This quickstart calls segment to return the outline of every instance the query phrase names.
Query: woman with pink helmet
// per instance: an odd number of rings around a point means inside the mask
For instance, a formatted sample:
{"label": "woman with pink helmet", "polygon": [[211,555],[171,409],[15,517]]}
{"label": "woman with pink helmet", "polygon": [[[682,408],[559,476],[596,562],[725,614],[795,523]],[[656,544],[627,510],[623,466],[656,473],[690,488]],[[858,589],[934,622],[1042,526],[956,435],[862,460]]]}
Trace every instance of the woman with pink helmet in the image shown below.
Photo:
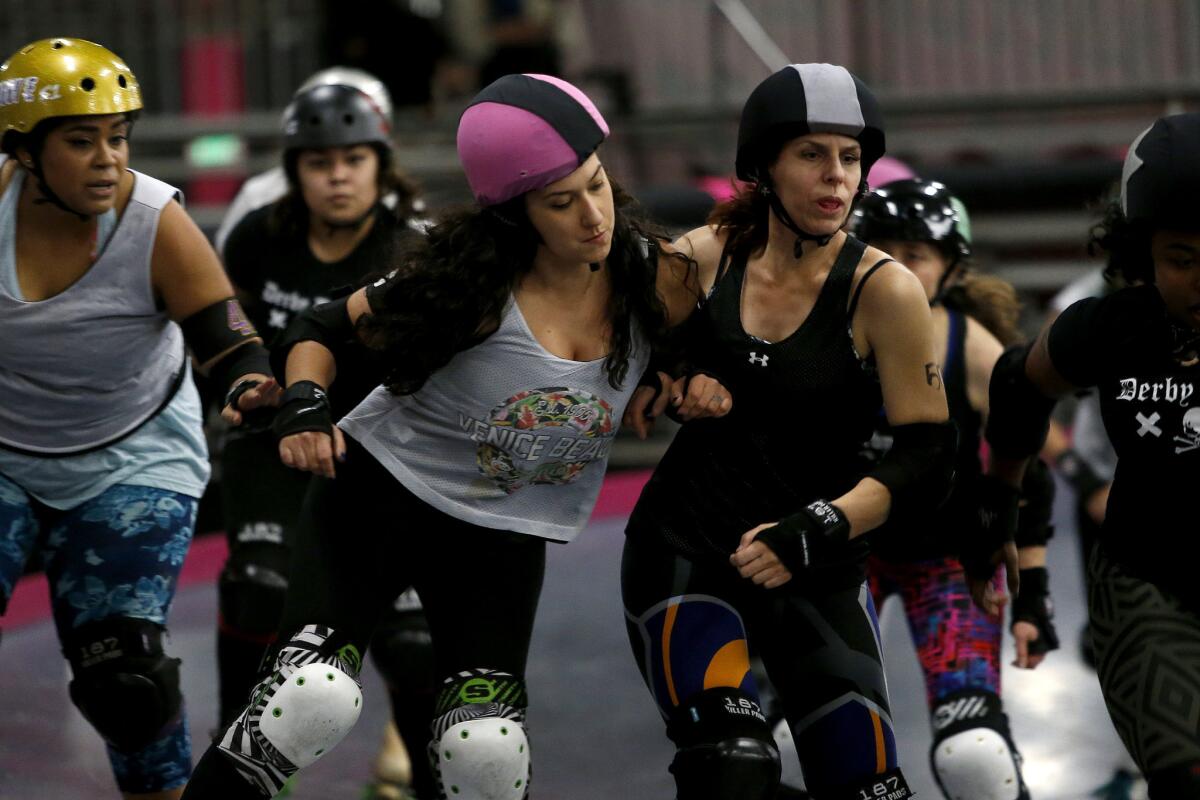
{"label": "woman with pink helmet", "polygon": [[[273,354],[287,387],[274,425],[284,463],[318,474],[304,501],[275,666],[254,692],[253,701],[202,759],[185,797],[255,798],[275,795],[288,777],[335,745],[356,721],[362,701],[357,678],[363,652],[382,613],[401,590],[415,586],[426,608],[442,690],[437,697],[430,752],[444,797],[519,800],[529,791],[530,755],[525,729],[526,690],[523,678],[548,541],[568,542],[584,527],[597,496],[608,454],[626,404],[649,364],[651,345],[690,313],[697,301],[694,265],[630,216],[630,200],[608,176],[596,150],[610,132],[600,112],[580,90],[559,78],[509,74],[482,90],[459,120],[458,151],[477,205],[447,213],[396,259],[394,272],[347,297],[309,310],[294,322]],[[362,341],[382,360],[387,377],[334,427],[325,391],[337,373],[333,353],[350,338]],[[714,380],[700,376],[687,384],[689,416],[719,415],[731,407]],[[676,391],[667,385],[650,410],[660,412]]]}

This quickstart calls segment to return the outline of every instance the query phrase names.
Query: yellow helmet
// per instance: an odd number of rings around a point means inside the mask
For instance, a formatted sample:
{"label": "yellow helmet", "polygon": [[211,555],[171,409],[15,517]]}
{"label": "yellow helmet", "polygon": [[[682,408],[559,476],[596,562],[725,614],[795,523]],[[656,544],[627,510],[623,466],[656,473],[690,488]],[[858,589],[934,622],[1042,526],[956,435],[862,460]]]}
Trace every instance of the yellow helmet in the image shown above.
{"label": "yellow helmet", "polygon": [[0,140],[10,131],[29,133],[37,123],[49,118],[82,115],[102,115],[131,112],[142,108],[140,88],[136,78],[126,64],[111,51],[95,43],[80,39],[55,38],[36,41],[23,47],[0,66]]}

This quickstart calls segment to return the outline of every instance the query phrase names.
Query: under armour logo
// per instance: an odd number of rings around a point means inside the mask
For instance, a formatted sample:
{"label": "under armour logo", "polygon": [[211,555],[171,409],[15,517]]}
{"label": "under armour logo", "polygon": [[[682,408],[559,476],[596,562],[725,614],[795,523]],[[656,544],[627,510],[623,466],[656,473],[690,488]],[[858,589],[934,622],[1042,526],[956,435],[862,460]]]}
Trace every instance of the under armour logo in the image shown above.
{"label": "under armour logo", "polygon": [[766,354],[760,356],[755,352],[751,352],[748,359],[750,364],[757,364],[764,367],[767,366],[769,356]]}
{"label": "under armour logo", "polygon": [[1148,417],[1138,412],[1135,417],[1141,426],[1137,432],[1140,437],[1144,437],[1147,433],[1151,433],[1156,437],[1162,436],[1162,431],[1156,424],[1161,418],[1159,412],[1154,412]]}

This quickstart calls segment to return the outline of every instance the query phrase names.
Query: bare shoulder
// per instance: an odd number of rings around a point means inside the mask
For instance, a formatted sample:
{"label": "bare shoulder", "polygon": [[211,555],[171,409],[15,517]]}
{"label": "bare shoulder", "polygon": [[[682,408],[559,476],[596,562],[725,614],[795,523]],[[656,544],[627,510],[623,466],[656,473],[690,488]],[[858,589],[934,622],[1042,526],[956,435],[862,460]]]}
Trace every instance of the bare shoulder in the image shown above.
{"label": "bare shoulder", "polygon": [[[899,303],[902,308],[912,304],[928,309],[928,300],[919,279],[905,266],[882,250],[868,246],[855,272],[852,294],[870,272],[870,277],[862,287],[860,305],[870,314],[872,309],[883,312]],[[885,262],[872,272],[881,261]]]}
{"label": "bare shoulder", "polygon": [[713,284],[727,238],[727,232],[718,230],[715,226],[704,226],[695,229],[679,237],[674,244],[675,249],[692,259],[697,264],[699,281],[706,292]]}

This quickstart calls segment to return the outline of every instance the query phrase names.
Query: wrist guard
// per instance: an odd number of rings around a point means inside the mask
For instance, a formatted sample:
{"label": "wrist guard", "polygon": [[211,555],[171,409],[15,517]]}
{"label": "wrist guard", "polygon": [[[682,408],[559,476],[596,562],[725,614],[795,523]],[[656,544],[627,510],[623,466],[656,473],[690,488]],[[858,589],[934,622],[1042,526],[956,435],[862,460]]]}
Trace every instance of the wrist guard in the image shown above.
{"label": "wrist guard", "polygon": [[1038,630],[1039,635],[1037,639],[1029,643],[1029,654],[1034,655],[1044,654],[1059,648],[1059,640],[1053,622],[1054,610],[1049,590],[1047,569],[1042,567],[1020,569],[1020,589],[1012,604],[1012,622],[1024,621],[1034,625]]}
{"label": "wrist guard", "polygon": [[830,503],[818,500],[782,520],[776,525],[760,532],[755,538],[768,546],[791,572],[798,573],[843,560],[848,549],[850,526],[840,509]]}
{"label": "wrist guard", "polygon": [[313,381],[300,381],[287,388],[281,397],[280,408],[271,426],[277,440],[298,433],[309,431],[317,431],[331,434],[333,425],[332,413],[326,391]]}

